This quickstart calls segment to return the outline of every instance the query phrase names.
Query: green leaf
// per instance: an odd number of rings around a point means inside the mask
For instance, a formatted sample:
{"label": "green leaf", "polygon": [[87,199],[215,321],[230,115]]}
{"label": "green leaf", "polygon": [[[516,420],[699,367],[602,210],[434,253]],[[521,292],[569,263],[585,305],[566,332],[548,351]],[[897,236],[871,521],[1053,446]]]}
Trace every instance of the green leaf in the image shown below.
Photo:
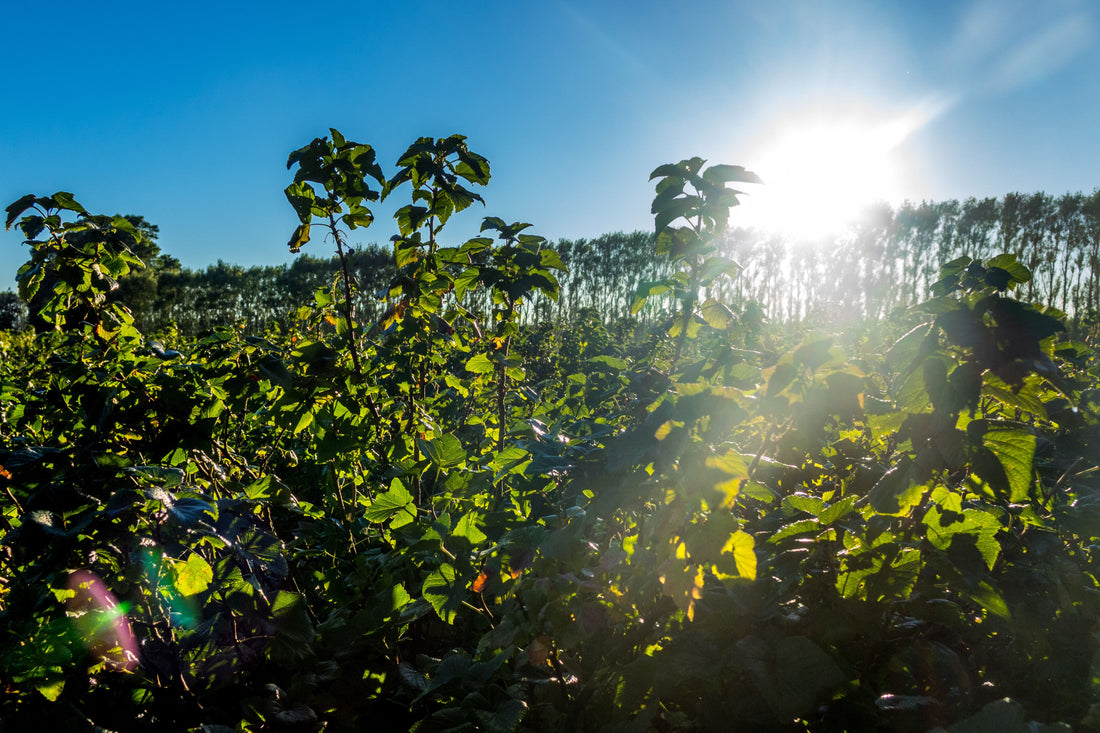
{"label": "green leaf", "polygon": [[315,630],[310,619],[306,601],[301,594],[285,591],[279,591],[272,605],[272,614],[276,622],[276,634],[268,651],[274,660],[286,664],[300,663],[311,654]]}
{"label": "green leaf", "polygon": [[910,507],[918,503],[925,487],[917,485],[914,481],[911,462],[907,457],[903,457],[899,462],[882,476],[871,490],[868,498],[875,510],[881,513],[896,515],[905,513]]}
{"label": "green leaf", "polygon": [[1014,388],[1010,386],[989,371],[984,376],[984,382],[982,386],[982,394],[994,397],[1010,407],[1017,408],[1044,420],[1048,417],[1045,405],[1042,400],[1042,379],[1036,375],[1032,374],[1025,377],[1022,383]]}
{"label": "green leaf", "polygon": [[292,378],[281,359],[270,354],[267,354],[262,357],[257,366],[257,371],[274,385],[278,386],[287,387],[292,383]]}
{"label": "green leaf", "polygon": [[50,197],[54,203],[54,207],[75,212],[81,214],[87,213],[83,206],[77,202],[70,192],[57,192]]}
{"label": "green leaf", "polygon": [[208,587],[213,578],[213,572],[211,567],[200,555],[192,553],[186,562],[175,565],[175,586],[182,596],[191,596],[205,591]]}
{"label": "green leaf", "polygon": [[786,508],[806,513],[816,517],[823,511],[826,505],[823,499],[802,494],[793,494],[783,499],[782,505]]}
{"label": "green leaf", "polygon": [[769,537],[769,543],[777,543],[789,537],[794,537],[807,534],[816,534],[822,532],[822,522],[818,519],[804,519],[786,525],[782,527]]}
{"label": "green leaf", "polygon": [[558,252],[553,249],[547,248],[540,250],[540,266],[545,269],[556,269],[564,272],[569,270],[562,261]]}
{"label": "green leaf", "polygon": [[[710,284],[721,275],[726,275],[732,279],[737,277],[743,269],[738,263],[728,258],[720,256],[711,256],[705,261],[700,269],[699,275],[701,283],[705,286]],[[714,300],[713,298],[708,300],[709,303]]]}
{"label": "green leaf", "polygon": [[396,583],[388,589],[388,596],[389,610],[394,611],[400,611],[412,601],[412,598],[402,583]]}
{"label": "green leaf", "polygon": [[725,164],[715,164],[704,170],[703,177],[707,182],[717,185],[722,185],[732,182],[761,184],[765,182],[756,174],[741,166]]}
{"label": "green leaf", "polygon": [[803,636],[781,638],[776,645],[774,673],[776,697],[768,701],[783,719],[789,720],[809,712],[820,697],[830,697],[829,692],[844,682],[847,678],[830,655],[808,638]]}
{"label": "green leaf", "polygon": [[443,621],[449,624],[453,624],[465,594],[465,590],[457,581],[457,574],[454,568],[448,564],[443,564],[425,579],[422,594]]}
{"label": "green leaf", "polygon": [[794,366],[789,360],[785,361],[781,360],[774,368],[768,380],[766,391],[766,397],[772,397],[779,394],[790,385],[797,375],[797,371]]}
{"label": "green leaf", "polygon": [[705,579],[704,569],[693,564],[686,567],[683,560],[675,558],[669,558],[657,569],[658,578],[661,583],[664,594],[671,598],[685,614],[689,621],[694,619],[695,602],[702,597],[702,590]]}
{"label": "green leaf", "polygon": [[927,537],[933,546],[941,550],[947,550],[956,535],[964,534],[973,536],[976,549],[980,552],[988,568],[992,570],[1002,547],[995,536],[1002,528],[1000,521],[990,513],[977,509],[966,509],[961,512],[943,511],[938,506],[931,506],[922,519],[928,528]]}
{"label": "green leaf", "polygon": [[312,410],[306,410],[299,418],[292,433],[296,435],[310,426],[314,420],[314,414]]}
{"label": "green leaf", "polygon": [[804,636],[782,637],[772,644],[750,634],[736,643],[735,650],[737,667],[743,669],[777,721],[791,721],[811,714],[816,704],[829,699],[846,678],[832,657],[811,640]]}
{"label": "green leaf", "polygon": [[440,469],[447,470],[457,467],[465,463],[467,456],[460,442],[454,435],[445,434],[431,441],[421,440],[417,441],[421,448],[431,461]]}
{"label": "green leaf", "polygon": [[497,452],[489,463],[489,467],[495,471],[491,482],[496,483],[506,476],[513,474],[522,474],[532,462],[533,458],[528,451],[517,446],[508,446],[502,451]]}
{"label": "green leaf", "polygon": [[272,477],[268,475],[259,479],[244,487],[243,492],[248,499],[254,501],[271,499],[271,489]]}
{"label": "green leaf", "polygon": [[1006,620],[1010,620],[1010,612],[1007,604],[998,590],[987,581],[983,581],[974,590],[962,589],[963,594],[979,604],[988,611]]}
{"label": "green leaf", "polygon": [[295,182],[286,187],[284,192],[299,218],[300,222],[305,224],[311,220],[311,211],[316,202],[315,194],[313,190],[307,183],[301,182]]}
{"label": "green leaf", "polygon": [[1028,499],[1033,477],[1033,463],[1036,445],[1036,438],[1031,432],[1020,428],[1010,428],[1004,429],[994,428],[986,431],[982,436],[982,444],[995,455],[1003,468],[1009,484],[1009,500],[1013,502],[1022,502]]}
{"label": "green leaf", "polygon": [[898,408],[902,412],[916,414],[933,410],[932,399],[927,390],[925,374],[925,369],[912,369],[907,376],[896,393],[896,400]]}
{"label": "green leaf", "polygon": [[916,326],[895,342],[886,355],[886,360],[891,369],[898,371],[914,363],[918,356],[925,347],[924,345],[932,329],[932,325],[927,323]]}
{"label": "green leaf", "polygon": [[690,215],[701,203],[701,198],[694,196],[686,196],[669,201],[652,212],[655,216],[655,231],[659,233],[675,220]]}
{"label": "green leaf", "polygon": [[588,358],[587,363],[592,366],[596,367],[595,371],[613,374],[626,369],[629,367],[629,363],[625,360],[605,355]]}
{"label": "green leaf", "polygon": [[1028,725],[1023,705],[1016,701],[1009,698],[1004,698],[987,704],[977,713],[958,722],[950,727],[949,733],[1026,733],[1039,730]]}
{"label": "green leaf", "polygon": [[846,516],[854,510],[856,502],[856,497],[851,496],[834,503],[822,511],[818,517],[822,525],[828,525]]}
{"label": "green leaf", "polygon": [[287,244],[291,252],[296,253],[310,240],[310,224],[307,222],[298,226],[293,233],[291,238]]}
{"label": "green leaf", "polygon": [[365,509],[364,516],[368,521],[382,523],[400,514],[407,517],[406,521],[397,520],[390,526],[397,527],[407,523],[415,517],[415,509],[413,505],[413,497],[398,479],[394,478],[388,491],[376,497],[370,506]]}
{"label": "green leaf", "polygon": [[988,268],[994,268],[1002,270],[1011,278],[1007,285],[1012,288],[1017,284],[1021,284],[1029,282],[1032,278],[1032,273],[1026,266],[1017,261],[1017,255],[1010,253],[1005,253],[989,259],[986,263]]}
{"label": "green leaf", "polygon": [[465,368],[470,372],[477,374],[485,374],[493,372],[497,366],[484,354],[478,354],[466,362]]}
{"label": "green leaf", "polygon": [[18,199],[10,205],[6,207],[6,219],[5,228],[10,229],[15,220],[28,208],[35,204],[37,197],[32,194],[27,194]]}
{"label": "green leaf", "polygon": [[638,285],[631,308],[631,315],[636,314],[644,305],[647,299],[652,296],[661,294],[670,290],[674,286],[671,280],[662,280],[651,282],[643,282]]}
{"label": "green leaf", "polygon": [[731,321],[736,320],[733,312],[725,305],[711,298],[702,304],[700,311],[703,318],[710,327],[719,330],[725,330]]}
{"label": "green leaf", "polygon": [[452,533],[453,536],[466,538],[473,545],[477,545],[485,541],[487,537],[480,529],[478,525],[480,517],[477,512],[469,512],[460,519],[456,525]]}
{"label": "green leaf", "polygon": [[833,339],[829,337],[808,340],[799,346],[793,353],[793,360],[795,364],[803,364],[813,372],[826,364],[836,356],[833,350]]}
{"label": "green leaf", "polygon": [[217,507],[212,503],[198,498],[181,498],[170,502],[165,502],[169,515],[181,525],[190,528],[204,522],[212,522],[217,520]]}
{"label": "green leaf", "polygon": [[490,461],[489,466],[497,471],[513,467],[519,463],[530,459],[530,454],[527,450],[514,445],[505,447],[503,451],[497,452]]}

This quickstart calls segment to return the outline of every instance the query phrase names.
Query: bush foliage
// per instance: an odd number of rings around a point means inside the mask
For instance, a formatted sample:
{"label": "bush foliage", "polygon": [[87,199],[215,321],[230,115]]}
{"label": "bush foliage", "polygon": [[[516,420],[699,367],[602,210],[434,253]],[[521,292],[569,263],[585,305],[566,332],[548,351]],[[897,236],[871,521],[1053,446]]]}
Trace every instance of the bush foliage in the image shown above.
{"label": "bush foliage", "polygon": [[[387,174],[373,149],[333,132],[290,154],[287,196],[300,221],[289,246],[301,250],[321,228],[336,245],[341,276],[263,334],[225,327],[195,338],[144,336],[112,289],[136,267],[142,234],[127,218],[90,215],[67,193],[22,198],[7,208],[7,224],[23,231],[33,254],[19,274],[20,293],[48,328],[0,335],[0,682],[0,727],[235,730],[638,730],[1037,730],[1100,726],[1098,543],[1100,536],[1100,370],[1093,347],[1067,339],[1061,313],[1013,297],[1032,275],[1015,254],[946,262],[927,299],[881,328],[898,334],[890,348],[816,332],[783,354],[760,350],[760,313],[715,297],[740,270],[720,246],[737,193],[728,184],[757,180],[749,170],[692,159],[656,168],[654,278],[618,296],[638,313],[650,298],[666,298],[663,321],[606,326],[589,312],[564,329],[524,316],[533,301],[558,299],[567,269],[556,251],[525,224],[487,217],[480,236],[450,248],[439,237],[451,217],[480,202],[491,168],[460,136],[418,139]],[[390,279],[365,318],[346,232],[373,224],[372,203],[399,194]]]}

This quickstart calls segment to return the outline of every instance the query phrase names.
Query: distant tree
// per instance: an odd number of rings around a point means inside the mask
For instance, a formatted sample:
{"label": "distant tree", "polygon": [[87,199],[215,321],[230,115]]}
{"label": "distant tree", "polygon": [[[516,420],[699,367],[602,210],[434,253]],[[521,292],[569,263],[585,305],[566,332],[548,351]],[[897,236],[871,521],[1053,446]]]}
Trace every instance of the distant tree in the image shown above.
{"label": "distant tree", "polygon": [[27,326],[27,306],[17,294],[10,291],[0,292],[0,330],[15,331],[22,331]]}

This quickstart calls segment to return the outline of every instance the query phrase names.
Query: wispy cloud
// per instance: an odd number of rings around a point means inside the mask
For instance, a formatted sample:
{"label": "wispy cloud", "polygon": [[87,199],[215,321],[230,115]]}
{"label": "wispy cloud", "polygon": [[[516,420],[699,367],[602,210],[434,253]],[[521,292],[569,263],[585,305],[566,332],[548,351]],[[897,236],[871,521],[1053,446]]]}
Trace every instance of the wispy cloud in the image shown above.
{"label": "wispy cloud", "polygon": [[947,73],[951,75],[953,84],[962,94],[985,93],[1004,94],[1045,81],[1089,48],[1097,37],[1096,21],[1090,6],[1079,2],[1017,3],[989,0],[977,0],[963,13],[944,55]]}
{"label": "wispy cloud", "polygon": [[1020,39],[1006,50],[991,80],[994,91],[1007,91],[1041,82],[1069,63],[1089,46],[1096,36],[1092,18],[1084,13],[1077,13],[1039,29],[1035,32]]}

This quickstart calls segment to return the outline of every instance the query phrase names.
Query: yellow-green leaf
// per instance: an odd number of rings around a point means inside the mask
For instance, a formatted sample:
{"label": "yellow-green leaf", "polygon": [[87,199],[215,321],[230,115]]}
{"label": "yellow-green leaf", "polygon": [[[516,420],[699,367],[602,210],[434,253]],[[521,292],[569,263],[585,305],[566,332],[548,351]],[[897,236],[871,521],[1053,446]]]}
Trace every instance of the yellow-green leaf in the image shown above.
{"label": "yellow-green leaf", "polygon": [[727,508],[732,507],[736,499],[739,494],[743,479],[733,478],[716,484],[715,489],[723,494],[722,507]]}
{"label": "yellow-green leaf", "polygon": [[754,538],[743,530],[738,530],[732,534],[723,547],[722,552],[733,554],[738,573],[741,577],[755,581],[757,569],[757,560],[754,549],[755,543]]}
{"label": "yellow-green leaf", "polygon": [[192,554],[187,561],[176,566],[176,573],[175,586],[180,593],[185,596],[195,595],[206,590],[213,578],[213,573],[209,564],[200,556],[196,554]]}
{"label": "yellow-green leaf", "polygon": [[57,700],[63,690],[65,683],[65,679],[61,679],[48,682],[43,682],[36,685],[36,689],[47,699],[54,703]]}
{"label": "yellow-green leaf", "polygon": [[654,436],[658,440],[664,440],[671,432],[673,428],[683,426],[683,421],[666,421],[660,426],[658,428]]}
{"label": "yellow-green leaf", "polygon": [[717,469],[736,479],[749,479],[749,474],[748,469],[743,457],[735,451],[731,450],[721,455],[708,456],[706,459],[706,466]]}
{"label": "yellow-green leaf", "polygon": [[722,330],[727,328],[729,322],[734,319],[734,315],[730,309],[722,303],[710,297],[701,307],[701,315],[708,325],[715,329]]}

